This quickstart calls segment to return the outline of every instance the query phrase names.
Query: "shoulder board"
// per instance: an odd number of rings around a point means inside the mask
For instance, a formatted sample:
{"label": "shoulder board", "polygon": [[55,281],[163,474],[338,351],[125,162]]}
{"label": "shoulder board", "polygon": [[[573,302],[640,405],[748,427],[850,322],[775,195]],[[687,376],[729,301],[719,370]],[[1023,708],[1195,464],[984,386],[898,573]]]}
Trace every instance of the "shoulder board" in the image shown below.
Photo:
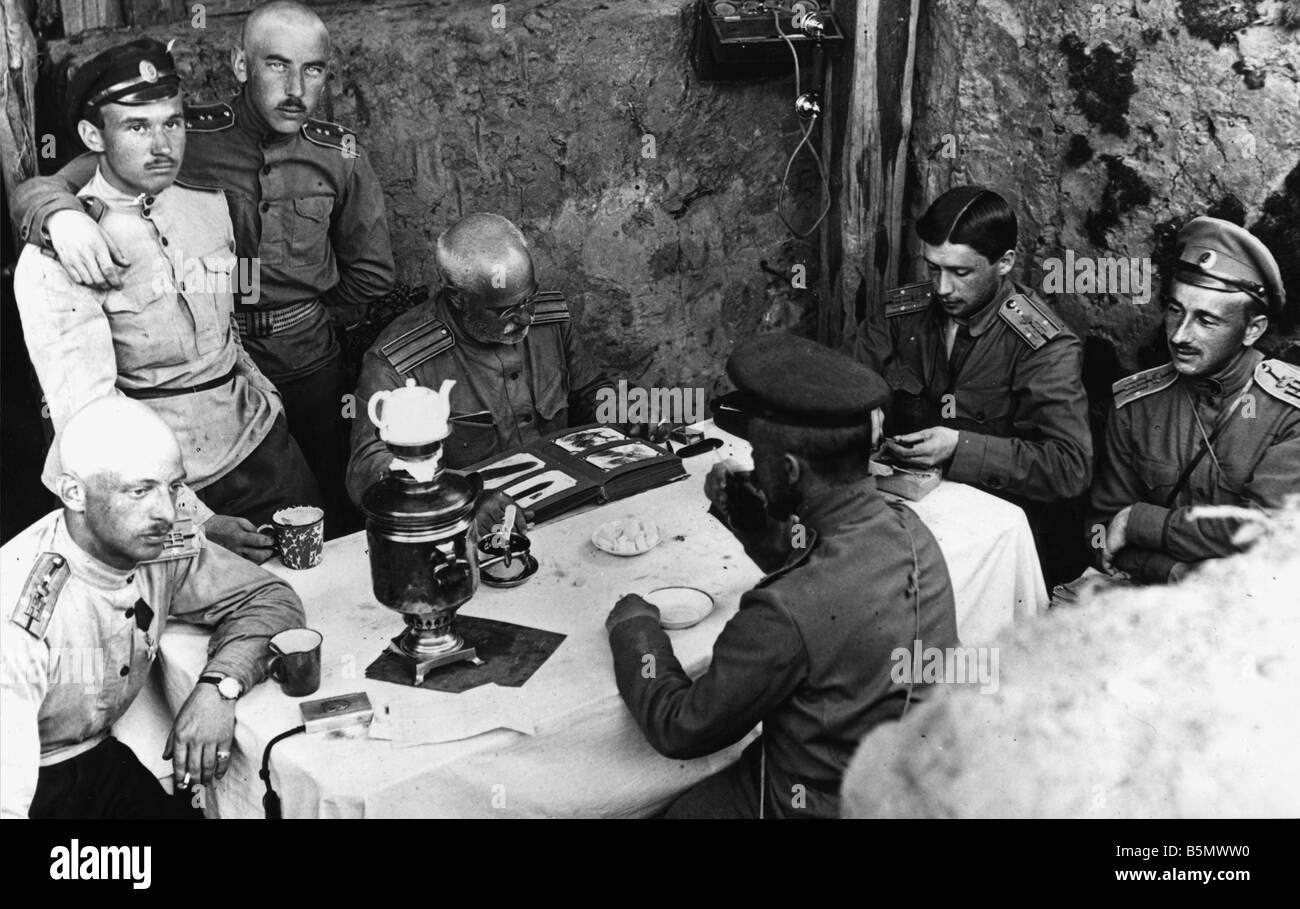
{"label": "shoulder board", "polygon": [[1064,325],[1055,314],[1042,303],[1031,296],[1023,294],[1016,294],[1007,299],[999,308],[998,314],[1033,350],[1037,350],[1064,330]]}
{"label": "shoulder board", "polygon": [[1254,372],[1254,380],[1270,395],[1294,407],[1300,408],[1300,367],[1275,359],[1268,359],[1259,363]]}
{"label": "shoulder board", "polygon": [[569,321],[570,316],[569,309],[564,294],[558,291],[545,291],[537,294],[534,299],[535,307],[532,324],[546,324]]}
{"label": "shoulder board", "polygon": [[187,132],[214,132],[223,130],[233,126],[235,121],[233,109],[227,103],[217,103],[204,105],[186,105],[184,111]]}
{"label": "shoulder board", "polygon": [[[357,146],[354,133],[341,125],[322,120],[308,119],[304,124],[301,130],[303,136],[315,144],[344,151],[352,155],[357,154]],[[351,142],[346,141],[351,136]]]}
{"label": "shoulder board", "polygon": [[380,347],[380,353],[398,373],[405,374],[424,362],[453,348],[456,342],[448,326],[440,319],[432,317]]}
{"label": "shoulder board", "polygon": [[1169,387],[1176,380],[1178,373],[1171,363],[1140,372],[1113,383],[1112,388],[1115,406],[1117,410],[1134,401]]}
{"label": "shoulder board", "polygon": [[808,560],[818,541],[819,537],[815,529],[808,527],[808,535],[804,546],[797,556],[788,561],[785,565],[764,577],[753,589],[759,589],[767,586],[800,567]]}
{"label": "shoulder board", "polygon": [[143,564],[148,564],[192,558],[198,554],[200,550],[197,534],[190,517],[176,519],[159,556]]}
{"label": "shoulder board", "polygon": [[884,297],[886,318],[891,318],[924,310],[929,307],[933,294],[933,284],[928,280],[895,288],[885,292]]}
{"label": "shoulder board", "polygon": [[39,555],[28,576],[17,604],[11,616],[11,621],[18,625],[38,640],[43,639],[51,619],[57,599],[71,572],[66,559],[58,553],[44,552]]}

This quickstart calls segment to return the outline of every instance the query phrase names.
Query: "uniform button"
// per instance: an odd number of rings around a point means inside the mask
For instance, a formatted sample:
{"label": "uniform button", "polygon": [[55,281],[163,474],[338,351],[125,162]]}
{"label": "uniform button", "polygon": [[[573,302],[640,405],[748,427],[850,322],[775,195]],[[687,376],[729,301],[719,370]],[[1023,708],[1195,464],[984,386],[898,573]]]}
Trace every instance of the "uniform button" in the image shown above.
{"label": "uniform button", "polygon": [[526,415],[521,418],[521,422],[525,424],[530,424],[533,419],[531,415]]}
{"label": "uniform button", "polygon": [[131,607],[125,610],[125,618],[129,619],[133,618],[135,612],[134,607]]}
{"label": "uniform button", "polygon": [[169,242],[167,238],[165,237],[160,237],[160,241],[163,246],[168,246]]}
{"label": "uniform button", "polygon": [[130,671],[130,666],[124,666],[120,668],[119,674],[121,677],[125,677],[129,675]]}
{"label": "uniform button", "polygon": [[981,421],[985,420],[985,413],[982,411],[977,411],[975,416],[977,420]]}
{"label": "uniform button", "polygon": [[146,196],[143,203],[147,206],[151,206],[154,202],[155,198],[151,196]]}
{"label": "uniform button", "polygon": [[517,371],[513,371],[515,372],[510,373],[509,377],[511,381],[518,380],[520,373]]}
{"label": "uniform button", "polygon": [[151,209],[147,206],[142,209],[142,215],[146,217],[151,216]]}
{"label": "uniform button", "polygon": [[263,202],[260,207],[260,210],[264,213],[269,211],[270,207],[269,203]]}
{"label": "uniform button", "polygon": [[270,174],[272,170],[272,165],[268,164],[262,168],[263,174]]}

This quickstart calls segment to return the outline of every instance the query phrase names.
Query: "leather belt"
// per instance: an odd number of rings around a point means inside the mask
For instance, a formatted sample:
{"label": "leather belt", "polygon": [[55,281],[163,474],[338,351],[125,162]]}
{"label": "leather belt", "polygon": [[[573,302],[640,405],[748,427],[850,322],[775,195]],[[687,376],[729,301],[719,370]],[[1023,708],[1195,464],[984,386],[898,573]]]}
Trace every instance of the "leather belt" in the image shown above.
{"label": "leather belt", "polygon": [[317,311],[322,305],[318,299],[274,309],[235,309],[234,317],[242,337],[266,337],[282,333],[316,315]]}
{"label": "leather belt", "polygon": [[160,388],[138,389],[119,388],[122,393],[128,397],[135,399],[157,399],[198,393],[217,388],[232,381],[236,375],[237,369],[233,367],[226,375],[197,385],[180,388]]}

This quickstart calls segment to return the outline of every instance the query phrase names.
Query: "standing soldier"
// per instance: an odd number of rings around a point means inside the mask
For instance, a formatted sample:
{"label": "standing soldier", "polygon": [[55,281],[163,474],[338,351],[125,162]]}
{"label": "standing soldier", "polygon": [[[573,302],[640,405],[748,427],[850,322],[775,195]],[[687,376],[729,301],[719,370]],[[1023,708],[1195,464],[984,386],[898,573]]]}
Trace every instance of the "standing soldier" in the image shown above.
{"label": "standing soldier", "polygon": [[[188,483],[215,514],[203,523],[207,536],[256,561],[270,556],[254,529],[281,507],[319,503],[318,486],[287,426],[278,393],[243,349],[232,319],[233,235],[225,201],[219,191],[192,189],[172,182],[187,153],[181,90],[171,56],[159,41],[145,38],[107,50],[75,71],[68,90],[70,115],[98,166],[81,195],[96,198],[105,235],[132,258],[120,290],[99,291],[74,283],[57,263],[30,244],[22,251],[13,281],[27,346],[57,432],[75,411],[98,397],[119,394],[147,401],[178,436],[186,462]],[[51,489],[58,474],[57,448],[50,448],[44,479]]]}
{"label": "standing soldier", "polygon": [[1188,564],[1235,553],[1243,547],[1235,538],[1242,521],[1230,516],[1193,518],[1195,506],[1228,505],[1264,510],[1280,508],[1288,496],[1300,494],[1300,368],[1264,357],[1254,346],[1286,304],[1279,267],[1269,250],[1244,228],[1219,219],[1198,217],[1187,224],[1178,235],[1179,257],[1166,303],[1165,331],[1172,362],[1114,383],[1115,397],[1101,470],[1091,496],[1093,518],[1089,533],[1104,568],[1148,583],[1178,579]]}
{"label": "standing soldier", "polygon": [[[354,134],[337,124],[311,119],[327,79],[330,44],[327,27],[306,5],[292,0],[271,0],[250,12],[231,63],[242,89],[231,102],[187,110],[189,145],[177,182],[188,187],[224,189],[234,230],[243,297],[236,305],[236,317],[247,351],[282,394],[289,427],[326,494],[332,532],[346,530],[352,513],[343,489],[349,429],[343,415],[343,398],[351,389],[328,309],[374,302],[392,290],[394,267],[382,190]],[[74,193],[94,176],[94,156],[81,156],[53,177],[28,180],[16,191],[12,210],[23,240],[52,247],[74,281],[104,289],[121,287],[119,268],[129,264],[124,253],[87,217]]]}
{"label": "standing soldier", "polygon": [[1092,448],[1081,370],[1082,347],[1078,338],[1032,290],[1009,279],[1016,258],[1017,224],[1014,212],[1002,196],[978,186],[954,187],[934,201],[917,225],[931,285],[882,304],[858,298],[868,312],[856,339],[855,356],[881,374],[892,388],[887,451],[902,464],[923,467],[942,466],[948,479],[972,485],[1019,504],[1027,512],[1048,585],[1077,576],[1087,557],[1077,542],[1081,515],[1077,499],[1086,492],[1091,474]]}

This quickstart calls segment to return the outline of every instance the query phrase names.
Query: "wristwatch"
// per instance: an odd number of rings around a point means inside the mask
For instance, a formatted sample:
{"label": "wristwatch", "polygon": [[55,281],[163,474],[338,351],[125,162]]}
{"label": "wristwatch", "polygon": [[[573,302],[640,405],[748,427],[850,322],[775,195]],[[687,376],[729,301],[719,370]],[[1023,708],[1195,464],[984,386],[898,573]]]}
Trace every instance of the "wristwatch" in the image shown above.
{"label": "wristwatch", "polygon": [[239,698],[243,692],[243,685],[237,678],[215,674],[209,674],[199,677],[198,683],[207,683],[215,685],[221,697],[225,700],[233,701]]}

